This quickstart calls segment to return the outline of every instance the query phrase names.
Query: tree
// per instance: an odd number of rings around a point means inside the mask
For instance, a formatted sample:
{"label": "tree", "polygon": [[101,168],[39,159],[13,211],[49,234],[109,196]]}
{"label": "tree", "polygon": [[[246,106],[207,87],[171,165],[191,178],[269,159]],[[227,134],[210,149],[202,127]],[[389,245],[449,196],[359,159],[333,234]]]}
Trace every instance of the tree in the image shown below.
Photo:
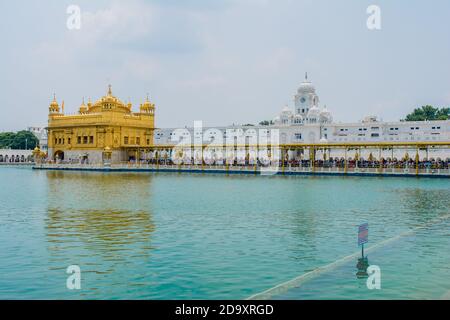
{"label": "tree", "polygon": [[437,120],[446,120],[450,119],[450,108],[436,108],[430,105],[426,105],[419,108],[414,109],[414,111],[406,116],[405,120],[408,121],[416,121]]}
{"label": "tree", "polygon": [[437,118],[438,116],[438,120],[446,120],[450,119],[450,108],[442,108],[438,111]]}
{"label": "tree", "polygon": [[272,120],[268,121],[269,120],[265,120],[260,122],[259,121],[259,125],[266,126],[274,124],[274,122]]}
{"label": "tree", "polygon": [[33,149],[39,145],[39,141],[33,133],[23,130],[25,131],[20,131],[16,133],[8,132],[0,133],[0,148],[5,149],[22,149],[20,150],[29,149]]}
{"label": "tree", "polygon": [[13,132],[2,132],[4,133],[0,133],[0,149],[6,149],[10,148],[11,145],[15,135]]}

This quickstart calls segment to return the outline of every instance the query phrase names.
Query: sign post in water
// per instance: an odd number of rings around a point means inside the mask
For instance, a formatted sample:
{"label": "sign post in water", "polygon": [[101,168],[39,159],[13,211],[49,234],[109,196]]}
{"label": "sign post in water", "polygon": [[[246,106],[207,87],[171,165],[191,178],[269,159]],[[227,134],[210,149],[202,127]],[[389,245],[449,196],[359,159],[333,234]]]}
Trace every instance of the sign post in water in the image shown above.
{"label": "sign post in water", "polygon": [[358,233],[358,245],[361,245],[362,249],[362,258],[364,258],[364,244],[367,243],[368,243],[368,223],[364,223],[359,226]]}

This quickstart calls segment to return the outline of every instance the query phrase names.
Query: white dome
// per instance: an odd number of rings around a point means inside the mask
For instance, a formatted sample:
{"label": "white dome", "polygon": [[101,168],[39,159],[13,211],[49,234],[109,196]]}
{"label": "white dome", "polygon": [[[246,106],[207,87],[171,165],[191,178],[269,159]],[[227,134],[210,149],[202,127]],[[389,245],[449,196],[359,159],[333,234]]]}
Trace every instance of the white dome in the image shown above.
{"label": "white dome", "polygon": [[307,117],[310,118],[315,118],[319,116],[320,114],[320,110],[315,104],[308,112]]}
{"label": "white dome", "polygon": [[320,114],[323,115],[321,114],[326,115],[331,114],[331,113],[327,108],[325,105],[324,107],[321,111]]}
{"label": "white dome", "polygon": [[326,143],[329,141],[324,137],[322,137],[319,142],[322,143]]}
{"label": "white dome", "polygon": [[312,83],[308,81],[303,81],[298,89],[298,93],[301,94],[311,93],[315,94],[315,88]]}
{"label": "white dome", "polygon": [[330,111],[328,110],[326,106],[324,106],[324,107],[320,113],[320,116],[321,120],[328,122],[331,122],[332,120],[332,115]]}
{"label": "white dome", "polygon": [[293,113],[288,106],[286,106],[282,109],[281,114],[286,115],[291,115]]}
{"label": "white dome", "polygon": [[298,94],[300,95],[311,94],[315,95],[315,88],[311,82],[309,81],[308,80],[308,75],[309,74],[305,73],[305,78],[303,82],[301,83],[299,88],[298,89]]}

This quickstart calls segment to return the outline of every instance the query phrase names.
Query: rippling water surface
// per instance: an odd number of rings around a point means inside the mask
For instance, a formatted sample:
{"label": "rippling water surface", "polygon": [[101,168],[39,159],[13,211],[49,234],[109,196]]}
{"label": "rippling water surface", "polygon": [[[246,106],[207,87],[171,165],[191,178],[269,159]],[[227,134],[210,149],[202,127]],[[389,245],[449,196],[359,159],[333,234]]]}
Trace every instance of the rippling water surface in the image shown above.
{"label": "rippling water surface", "polygon": [[[356,236],[357,224],[368,221],[371,245],[441,218],[439,222],[378,250],[369,257],[370,262],[379,265],[382,271],[382,289],[369,294],[364,281],[355,277],[355,263],[347,264],[312,281],[299,290],[286,294],[289,299],[304,298],[444,298],[450,290],[450,223],[446,217],[450,212],[450,181],[444,179],[329,177],[279,177],[135,173],[98,173],[37,171],[15,168],[0,168],[0,299],[30,298],[35,299],[242,299],[357,251]],[[66,288],[66,270],[69,265],[79,265],[82,272],[82,290],[72,292]]]}

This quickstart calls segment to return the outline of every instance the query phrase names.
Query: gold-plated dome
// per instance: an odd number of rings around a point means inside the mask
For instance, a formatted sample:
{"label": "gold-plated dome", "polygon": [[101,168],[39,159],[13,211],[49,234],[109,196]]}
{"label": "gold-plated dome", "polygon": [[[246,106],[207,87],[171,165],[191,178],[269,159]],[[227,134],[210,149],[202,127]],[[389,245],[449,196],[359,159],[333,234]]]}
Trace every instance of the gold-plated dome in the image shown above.
{"label": "gold-plated dome", "polygon": [[104,96],[100,99],[96,101],[90,109],[89,111],[92,112],[98,112],[111,110],[125,112],[125,113],[129,113],[131,108],[123,103],[123,102],[112,94],[112,89],[111,85],[109,85],[107,95]]}

